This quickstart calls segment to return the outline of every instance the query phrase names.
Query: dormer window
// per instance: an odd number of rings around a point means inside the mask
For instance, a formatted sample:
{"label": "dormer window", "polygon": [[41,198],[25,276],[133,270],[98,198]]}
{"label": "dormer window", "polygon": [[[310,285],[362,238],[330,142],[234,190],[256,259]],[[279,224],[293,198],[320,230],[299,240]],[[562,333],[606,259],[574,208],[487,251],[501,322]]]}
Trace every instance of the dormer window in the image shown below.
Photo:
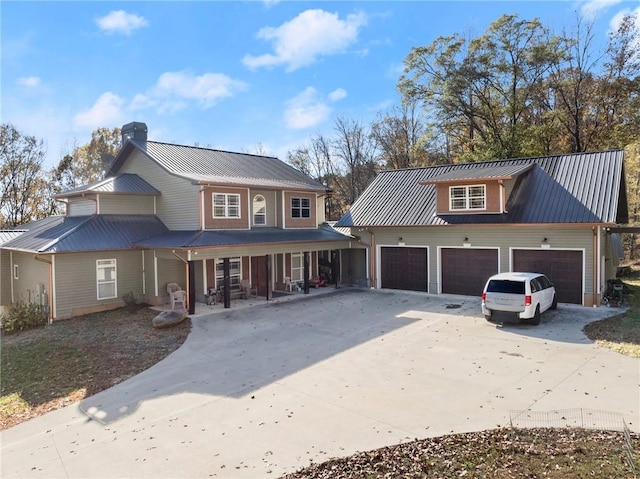
{"label": "dormer window", "polygon": [[485,185],[470,185],[466,186],[452,186],[449,188],[450,208],[451,211],[471,210],[482,210],[486,209],[486,189]]}

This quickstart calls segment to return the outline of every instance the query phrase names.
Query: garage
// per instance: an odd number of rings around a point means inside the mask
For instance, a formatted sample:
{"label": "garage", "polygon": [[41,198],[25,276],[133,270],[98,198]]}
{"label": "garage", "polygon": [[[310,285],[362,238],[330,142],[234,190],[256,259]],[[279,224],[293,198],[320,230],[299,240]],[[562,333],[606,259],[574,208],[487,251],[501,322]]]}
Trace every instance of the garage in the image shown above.
{"label": "garage", "polygon": [[417,247],[381,247],[380,252],[381,276],[381,288],[428,292],[428,249]]}
{"label": "garage", "polygon": [[475,296],[480,296],[488,277],[498,272],[498,249],[453,248],[441,248],[442,293]]}
{"label": "garage", "polygon": [[572,250],[513,250],[513,271],[527,271],[545,274],[555,285],[558,301],[564,303],[583,304],[583,252]]}

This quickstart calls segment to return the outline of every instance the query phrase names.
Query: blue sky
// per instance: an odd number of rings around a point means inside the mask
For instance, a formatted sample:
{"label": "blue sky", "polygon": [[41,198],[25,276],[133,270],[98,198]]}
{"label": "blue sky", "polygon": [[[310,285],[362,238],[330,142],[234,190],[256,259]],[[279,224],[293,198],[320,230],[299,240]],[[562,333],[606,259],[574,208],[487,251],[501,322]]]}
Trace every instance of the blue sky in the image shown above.
{"label": "blue sky", "polygon": [[150,139],[236,151],[255,152],[259,146],[269,154],[284,159],[287,151],[305,144],[314,134],[331,134],[338,115],[367,124],[399,102],[396,85],[404,59],[412,47],[430,44],[437,36],[464,33],[477,37],[502,14],[517,14],[523,19],[537,18],[557,31],[574,26],[576,11],[595,21],[596,39],[604,44],[607,34],[624,12],[640,11],[638,1],[603,0],[569,1],[335,1],[267,1],[126,2],[94,1],[45,2],[1,1],[1,120],[12,124],[22,132],[44,140],[47,147],[46,168],[56,165],[62,155],[90,140],[91,131],[99,127],[119,127],[133,120],[147,123]]}

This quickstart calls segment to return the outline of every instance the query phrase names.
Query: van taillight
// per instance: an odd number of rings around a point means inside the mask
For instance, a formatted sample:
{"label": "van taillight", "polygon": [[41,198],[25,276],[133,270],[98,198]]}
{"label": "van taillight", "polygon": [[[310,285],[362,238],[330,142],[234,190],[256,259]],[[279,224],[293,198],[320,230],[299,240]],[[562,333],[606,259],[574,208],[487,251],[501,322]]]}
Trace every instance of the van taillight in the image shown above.
{"label": "van taillight", "polygon": [[525,298],[525,306],[530,306],[532,303],[532,299],[531,295],[526,295]]}
{"label": "van taillight", "polygon": [[483,303],[486,302],[486,292],[483,292],[482,295],[482,301]]}

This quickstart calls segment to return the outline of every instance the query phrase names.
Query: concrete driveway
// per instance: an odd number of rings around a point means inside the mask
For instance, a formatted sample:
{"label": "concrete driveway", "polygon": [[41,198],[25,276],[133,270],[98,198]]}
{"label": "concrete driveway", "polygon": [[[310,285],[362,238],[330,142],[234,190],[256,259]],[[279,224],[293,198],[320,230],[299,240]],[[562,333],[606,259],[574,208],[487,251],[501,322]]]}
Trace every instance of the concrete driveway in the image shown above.
{"label": "concrete driveway", "polygon": [[541,326],[493,325],[481,318],[478,299],[392,292],[344,289],[313,296],[296,295],[296,301],[279,301],[250,308],[215,313],[193,318],[193,330],[185,344],[162,362],[130,380],[71,406],[1,432],[1,477],[111,477],[277,477],[315,462],[423,437],[491,428],[508,424],[511,410],[545,411],[576,408],[621,413],[632,430],[639,431],[640,362],[592,345],[581,332],[583,325],[617,311],[605,308],[596,309],[561,305],[558,311],[544,314]]}

